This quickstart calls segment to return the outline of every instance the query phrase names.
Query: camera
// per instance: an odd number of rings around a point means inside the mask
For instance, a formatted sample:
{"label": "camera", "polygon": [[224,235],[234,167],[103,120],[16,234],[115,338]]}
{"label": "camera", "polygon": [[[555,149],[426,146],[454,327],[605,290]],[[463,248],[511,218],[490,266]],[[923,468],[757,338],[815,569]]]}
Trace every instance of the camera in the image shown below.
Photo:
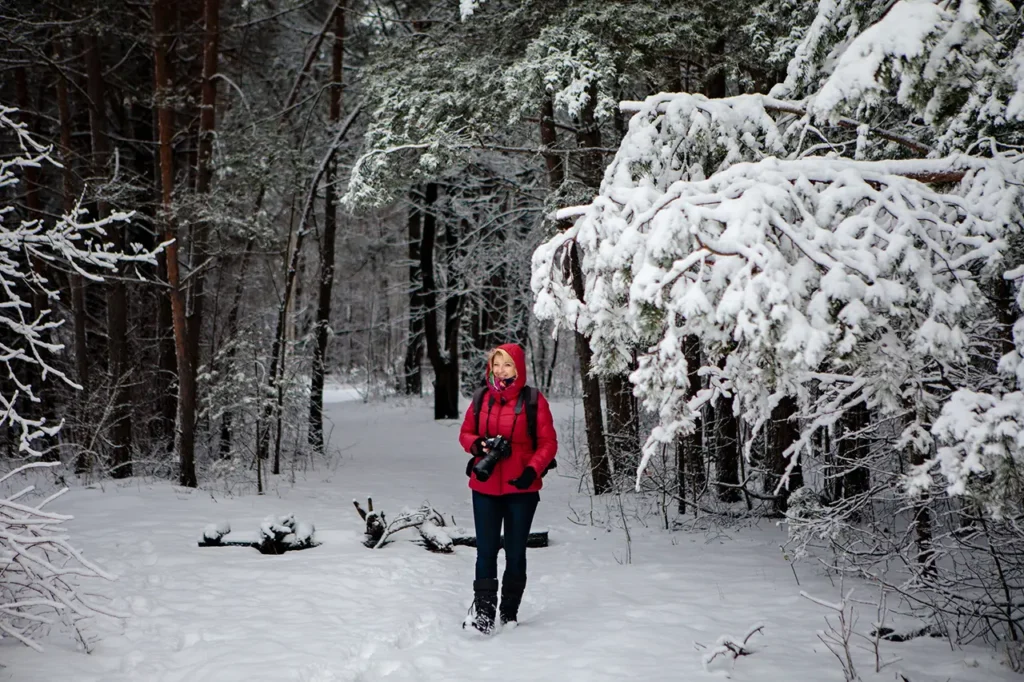
{"label": "camera", "polygon": [[473,471],[478,481],[485,482],[491,475],[495,467],[499,461],[508,458],[511,454],[511,443],[506,439],[500,435],[485,440],[483,444],[487,452],[473,467]]}

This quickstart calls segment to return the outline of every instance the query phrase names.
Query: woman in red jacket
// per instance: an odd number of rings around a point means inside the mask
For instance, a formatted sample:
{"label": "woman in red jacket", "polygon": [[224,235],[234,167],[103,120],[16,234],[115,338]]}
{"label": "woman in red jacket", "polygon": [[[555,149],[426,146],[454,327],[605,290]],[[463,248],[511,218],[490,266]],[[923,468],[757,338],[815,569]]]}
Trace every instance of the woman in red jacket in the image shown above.
{"label": "woman in red jacket", "polygon": [[[517,622],[518,610],[526,583],[526,546],[542,483],[542,476],[556,456],[557,440],[548,401],[536,391],[536,435],[530,433],[524,402],[527,373],[524,350],[517,344],[505,344],[492,351],[488,358],[486,375],[487,387],[477,415],[472,404],[468,409],[460,433],[460,443],[473,458],[467,467],[472,493],[477,546],[473,614],[463,623],[487,634],[494,628],[498,599],[497,556],[504,524],[504,547],[506,563],[501,585],[500,621],[503,625]],[[488,453],[500,456],[489,475],[483,466]],[[497,436],[504,437],[505,444],[492,440]]]}

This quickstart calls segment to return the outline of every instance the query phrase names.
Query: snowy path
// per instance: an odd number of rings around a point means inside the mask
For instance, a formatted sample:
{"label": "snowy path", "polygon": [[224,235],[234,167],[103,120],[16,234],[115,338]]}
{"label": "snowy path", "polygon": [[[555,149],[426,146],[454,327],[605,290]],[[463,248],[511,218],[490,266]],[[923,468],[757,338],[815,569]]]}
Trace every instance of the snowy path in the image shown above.
{"label": "snowy path", "polygon": [[[391,546],[373,552],[361,546],[362,524],[350,502],[372,495],[376,506],[392,512],[428,501],[463,525],[471,525],[469,496],[462,470],[465,461],[455,442],[458,423],[431,421],[429,408],[340,403],[330,406],[333,445],[343,452],[337,468],[299,473],[294,487],[279,480],[269,495],[236,497],[142,481],[71,491],[60,509],[77,517],[69,526],[77,545],[121,577],[115,586],[102,585],[125,596],[120,606],[132,615],[121,625],[89,628],[93,655],[77,653],[71,640],[53,636],[40,656],[7,640],[0,642],[0,681],[165,682],[502,680],[515,681],[696,680],[722,676],[731,666],[716,664],[705,673],[695,642],[710,645],[722,634],[741,636],[755,622],[764,622],[764,636],[753,636],[754,655],[740,659],[731,673],[735,680],[842,680],[841,671],[814,635],[823,623],[821,609],[800,598],[790,567],[779,554],[780,532],[766,524],[764,531],[730,539],[673,533],[632,524],[632,563],[623,563],[627,548],[624,532],[570,523],[571,509],[589,508],[574,479],[549,475],[535,525],[551,530],[552,546],[529,552],[530,576],[519,628],[485,640],[469,636],[458,627],[470,601],[474,549],[459,547],[454,555],[433,555],[414,543],[415,531],[404,531]],[[954,652],[939,640],[917,640],[886,652],[905,659],[875,678],[868,653],[859,654],[865,679],[893,680],[895,670],[910,670],[911,682],[1014,679],[986,651]],[[272,558],[246,548],[198,548],[195,542],[206,523],[228,519],[235,530],[254,530],[266,515],[290,513],[316,524],[321,547]],[[834,589],[807,566],[801,588],[833,599]]]}

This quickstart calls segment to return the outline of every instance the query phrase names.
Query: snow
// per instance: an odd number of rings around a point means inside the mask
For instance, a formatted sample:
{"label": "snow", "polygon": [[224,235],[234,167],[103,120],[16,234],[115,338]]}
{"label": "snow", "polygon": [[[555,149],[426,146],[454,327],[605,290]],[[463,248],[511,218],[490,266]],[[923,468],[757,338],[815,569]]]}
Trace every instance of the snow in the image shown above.
{"label": "snow", "polygon": [[884,61],[893,57],[910,63],[927,51],[926,43],[944,18],[944,11],[930,0],[907,0],[894,4],[885,19],[863,31],[842,54],[834,71],[814,99],[813,112],[825,117],[839,109],[844,101],[872,100],[885,89],[876,79]]}
{"label": "snow", "polygon": [[482,0],[460,0],[460,17],[463,21],[470,18],[479,7]]}
{"label": "snow", "polygon": [[323,400],[324,404],[364,400],[364,393],[357,387],[351,384],[344,383],[340,383],[330,377],[326,377],[323,395]]}
{"label": "snow", "polygon": [[[840,667],[818,639],[829,611],[801,596],[802,591],[826,603],[840,602],[848,589],[867,601],[877,590],[861,584],[834,585],[808,561],[791,568],[779,549],[786,532],[767,521],[745,530],[667,532],[658,515],[627,514],[630,543],[619,519],[617,498],[591,500],[578,493],[578,480],[570,475],[572,456],[563,446],[559,468],[547,477],[534,527],[550,530],[551,546],[529,550],[530,578],[521,612],[521,626],[489,638],[472,638],[459,627],[470,601],[475,550],[457,545],[451,555],[425,551],[414,528],[400,532],[384,549],[363,547],[363,525],[350,500],[373,497],[374,508],[391,515],[427,502],[455,526],[472,526],[470,496],[463,476],[465,457],[456,444],[459,421],[434,422],[428,402],[369,404],[354,400],[327,406],[335,458],[329,465],[297,462],[292,485],[289,473],[272,479],[266,496],[184,489],[163,481],[139,479],[76,487],[52,504],[52,511],[75,516],[66,527],[85,556],[119,577],[115,583],[89,584],[91,590],[120,596],[115,605],[131,615],[122,622],[90,621],[82,630],[93,653],[79,653],[71,636],[56,630],[42,640],[44,655],[9,640],[0,640],[0,682],[145,682],[360,681],[558,680],[569,681],[736,679],[762,682],[843,680]],[[902,659],[875,675],[874,653],[857,647],[853,657],[864,680],[894,680],[898,671],[914,682],[1018,680],[985,648],[954,649],[943,639],[919,638],[906,643],[882,643],[882,660]],[[289,515],[315,525],[319,547],[268,557],[246,547],[197,547],[197,540],[208,525],[253,534],[267,517]],[[569,418],[580,409],[557,401],[552,407],[564,443],[571,442]],[[707,663],[712,651],[743,640],[758,624],[742,656],[720,655]],[[864,606],[854,630],[866,634],[875,616],[874,606]]]}

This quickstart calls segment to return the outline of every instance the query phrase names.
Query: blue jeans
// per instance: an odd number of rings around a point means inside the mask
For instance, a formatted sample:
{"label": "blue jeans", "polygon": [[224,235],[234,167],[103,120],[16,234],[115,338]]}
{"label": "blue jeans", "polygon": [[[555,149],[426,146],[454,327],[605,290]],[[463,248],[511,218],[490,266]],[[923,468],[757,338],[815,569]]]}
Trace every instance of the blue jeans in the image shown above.
{"label": "blue jeans", "polygon": [[537,492],[492,496],[473,491],[472,496],[477,547],[477,555],[475,576],[477,580],[498,578],[497,565],[497,554],[502,545],[501,531],[504,523],[505,577],[520,580],[526,580],[526,548],[532,522],[540,497]]}

